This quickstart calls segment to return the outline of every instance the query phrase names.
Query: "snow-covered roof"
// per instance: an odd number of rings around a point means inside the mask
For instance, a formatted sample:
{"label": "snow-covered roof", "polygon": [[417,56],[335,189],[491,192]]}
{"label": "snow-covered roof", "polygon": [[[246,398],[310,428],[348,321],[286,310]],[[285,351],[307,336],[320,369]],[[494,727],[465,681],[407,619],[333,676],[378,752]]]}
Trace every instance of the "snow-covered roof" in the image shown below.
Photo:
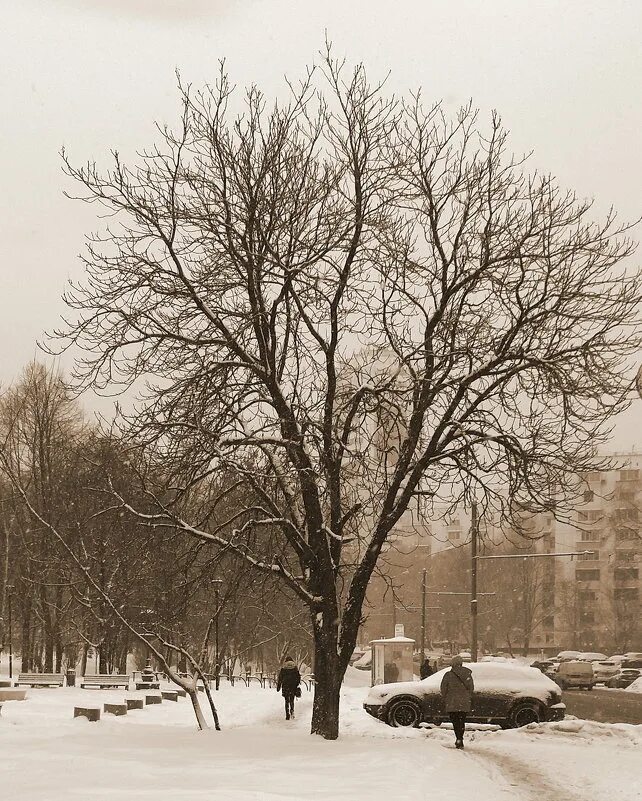
{"label": "snow-covered roof", "polygon": [[369,642],[371,645],[375,643],[415,643],[415,640],[409,638],[405,637],[397,637],[376,639]]}

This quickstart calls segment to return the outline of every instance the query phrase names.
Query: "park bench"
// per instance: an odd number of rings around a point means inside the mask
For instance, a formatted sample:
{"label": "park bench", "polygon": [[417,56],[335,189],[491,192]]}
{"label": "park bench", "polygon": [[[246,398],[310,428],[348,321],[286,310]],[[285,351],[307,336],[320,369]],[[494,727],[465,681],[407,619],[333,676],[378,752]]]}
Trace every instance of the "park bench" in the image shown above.
{"label": "park bench", "polygon": [[56,674],[52,673],[20,673],[17,681],[17,685],[26,684],[34,687],[57,686],[63,686],[64,679],[64,675],[61,673]]}
{"label": "park bench", "polygon": [[113,687],[129,687],[130,679],[130,675],[114,674],[96,674],[98,675],[84,676],[80,685],[81,688],[92,687],[98,687],[102,689]]}

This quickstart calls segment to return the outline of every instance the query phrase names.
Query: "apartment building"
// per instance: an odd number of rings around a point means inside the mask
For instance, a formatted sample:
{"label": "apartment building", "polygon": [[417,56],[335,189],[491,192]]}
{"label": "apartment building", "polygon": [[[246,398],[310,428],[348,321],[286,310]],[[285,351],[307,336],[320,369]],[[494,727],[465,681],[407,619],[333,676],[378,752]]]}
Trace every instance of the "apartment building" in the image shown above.
{"label": "apartment building", "polygon": [[557,581],[554,638],[568,647],[631,650],[642,644],[642,587],[640,579],[642,568],[642,453],[612,454],[617,467],[608,471],[589,473],[583,476],[587,486],[582,502],[573,510],[573,520],[568,524],[556,523],[556,546],[558,550],[567,549],[590,551],[572,563],[560,564],[555,572]]}
{"label": "apartment building", "polygon": [[[511,533],[508,541],[493,521],[482,520],[482,555],[523,554],[525,559],[484,560],[478,563],[478,584],[480,591],[496,593],[480,599],[480,636],[488,650],[506,650],[508,642],[516,652],[528,647],[529,652],[552,654],[564,649],[609,651],[642,649],[642,453],[613,454],[614,469],[583,475],[586,487],[575,507],[558,521],[551,512],[522,517],[522,533]],[[436,596],[439,590],[467,591],[470,579],[470,511],[461,508],[425,522],[408,510],[384,556],[383,577],[375,578],[369,595],[373,602],[370,623],[364,629],[364,636],[391,633],[394,622],[405,622],[407,633],[418,639],[420,623],[421,571],[426,567],[430,589],[428,601],[429,636],[434,639],[453,637],[465,644],[468,626],[467,597]],[[564,554],[586,551],[583,555],[538,558],[537,554]],[[453,626],[453,620],[460,620],[459,628]]]}

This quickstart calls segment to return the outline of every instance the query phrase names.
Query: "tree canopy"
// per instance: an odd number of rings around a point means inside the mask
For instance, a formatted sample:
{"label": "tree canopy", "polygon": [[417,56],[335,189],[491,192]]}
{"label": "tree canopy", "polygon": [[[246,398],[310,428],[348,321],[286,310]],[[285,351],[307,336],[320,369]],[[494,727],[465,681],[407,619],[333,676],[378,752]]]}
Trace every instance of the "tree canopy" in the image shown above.
{"label": "tree canopy", "polygon": [[[468,502],[472,496],[510,521],[515,510],[551,508],[596,461],[595,446],[606,437],[613,416],[627,406],[632,383],[627,361],[639,345],[639,279],[628,263],[634,247],[613,213],[596,223],[591,204],[560,188],[552,176],[528,173],[526,161],[510,154],[507,134],[496,114],[483,127],[470,104],[450,119],[440,104],[424,107],[420,95],[392,98],[383,84],[371,85],[361,64],[351,71],[326,51],[300,84],[288,84],[289,98],[271,105],[255,85],[239,100],[223,69],[212,87],[181,86],[182,114],[178,128],[158,127],[158,141],[128,167],[115,152],[112,168],[76,167],[65,153],[65,168],[79,187],[79,197],[108,213],[108,224],[87,244],[85,278],[65,294],[71,315],[60,336],[83,351],[76,373],[81,384],[101,388],[138,387],[139,404],[127,418],[128,435],[172,470],[171,492],[159,498],[148,524],[171,526],[247,560],[255,570],[278,575],[309,608],[314,629],[317,684],[312,730],[329,738],[338,736],[338,688],[356,640],[366,587],[386,540],[410,509],[429,516],[434,501]],[[181,503],[197,487],[212,511],[225,504],[231,514],[214,526],[206,512],[196,521],[183,517]]]}

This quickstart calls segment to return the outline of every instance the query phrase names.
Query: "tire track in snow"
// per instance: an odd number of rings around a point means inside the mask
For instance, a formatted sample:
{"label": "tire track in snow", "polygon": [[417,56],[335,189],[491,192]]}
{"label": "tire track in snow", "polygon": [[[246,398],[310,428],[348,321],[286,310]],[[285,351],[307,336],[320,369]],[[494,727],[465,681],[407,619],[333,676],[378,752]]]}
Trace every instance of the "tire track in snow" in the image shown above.
{"label": "tire track in snow", "polygon": [[498,779],[506,785],[506,790],[514,795],[520,801],[567,801],[586,801],[586,796],[581,796],[570,790],[567,785],[559,784],[552,782],[549,776],[540,770],[533,764],[488,746],[480,746],[478,740],[472,754],[470,750],[466,751],[474,760],[488,770],[492,779]]}

